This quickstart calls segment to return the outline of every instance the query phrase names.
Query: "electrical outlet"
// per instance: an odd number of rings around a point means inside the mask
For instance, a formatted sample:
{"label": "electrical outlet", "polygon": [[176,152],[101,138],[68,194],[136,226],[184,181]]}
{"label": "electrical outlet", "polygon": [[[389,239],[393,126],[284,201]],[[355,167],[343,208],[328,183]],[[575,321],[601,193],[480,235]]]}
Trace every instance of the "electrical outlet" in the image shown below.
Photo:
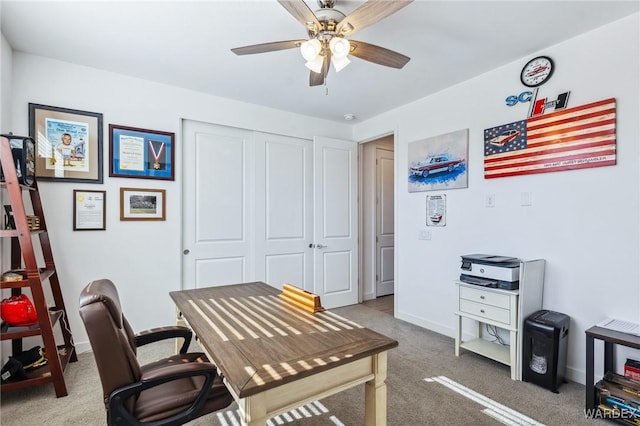
{"label": "electrical outlet", "polygon": [[486,196],[485,205],[487,207],[491,207],[489,208],[495,207],[495,194],[490,194]]}
{"label": "electrical outlet", "polygon": [[419,234],[419,239],[422,240],[431,240],[431,231],[429,230],[421,230]]}

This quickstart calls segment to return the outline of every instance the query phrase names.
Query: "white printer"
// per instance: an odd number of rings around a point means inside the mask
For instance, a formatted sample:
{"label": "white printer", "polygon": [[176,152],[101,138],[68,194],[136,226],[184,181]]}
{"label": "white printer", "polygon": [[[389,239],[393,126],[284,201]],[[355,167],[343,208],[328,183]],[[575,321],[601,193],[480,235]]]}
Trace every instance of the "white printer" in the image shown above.
{"label": "white printer", "polygon": [[488,287],[498,288],[512,290],[519,288],[520,262],[519,258],[484,254],[471,254],[469,255],[462,255],[460,280],[467,283]]}

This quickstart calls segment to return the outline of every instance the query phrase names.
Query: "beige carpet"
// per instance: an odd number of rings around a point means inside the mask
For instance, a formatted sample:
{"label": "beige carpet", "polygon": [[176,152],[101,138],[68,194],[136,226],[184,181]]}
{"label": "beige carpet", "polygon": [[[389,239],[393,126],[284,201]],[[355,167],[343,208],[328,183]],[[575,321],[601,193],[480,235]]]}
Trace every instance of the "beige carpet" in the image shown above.
{"label": "beige carpet", "polygon": [[[536,422],[548,425],[587,425],[606,424],[600,420],[586,419],[583,413],[585,393],[584,386],[574,383],[562,384],[558,395],[530,383],[510,380],[508,367],[471,353],[465,352],[457,359],[454,355],[454,343],[452,339],[393,318],[389,315],[360,304],[333,311],[399,341],[399,347],[389,352],[388,361],[388,426],[438,425],[499,425],[505,423],[491,415],[484,397],[501,405],[504,413],[514,409],[510,424],[533,424],[517,418],[518,413]],[[0,403],[0,422],[1,426],[66,425],[97,425],[106,424],[100,385],[92,353],[79,354],[79,361],[69,365],[65,374],[69,395],[63,398],[56,398],[51,385],[3,394]],[[364,417],[364,386],[355,388],[270,419],[270,425],[362,425]],[[239,421],[234,403],[227,409],[195,420],[189,425],[238,425]],[[169,353],[174,348],[170,342],[141,348],[140,357],[143,363]],[[477,392],[475,400],[456,392],[456,386],[463,387],[465,393]]]}

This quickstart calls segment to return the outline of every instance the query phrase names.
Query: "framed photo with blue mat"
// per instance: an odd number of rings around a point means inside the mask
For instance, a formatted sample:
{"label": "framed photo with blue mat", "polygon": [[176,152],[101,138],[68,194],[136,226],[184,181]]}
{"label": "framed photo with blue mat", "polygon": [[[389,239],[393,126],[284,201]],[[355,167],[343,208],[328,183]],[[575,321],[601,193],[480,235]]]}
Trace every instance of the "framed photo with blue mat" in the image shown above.
{"label": "framed photo with blue mat", "polygon": [[109,124],[109,177],[117,177],[168,180],[174,180],[175,133]]}

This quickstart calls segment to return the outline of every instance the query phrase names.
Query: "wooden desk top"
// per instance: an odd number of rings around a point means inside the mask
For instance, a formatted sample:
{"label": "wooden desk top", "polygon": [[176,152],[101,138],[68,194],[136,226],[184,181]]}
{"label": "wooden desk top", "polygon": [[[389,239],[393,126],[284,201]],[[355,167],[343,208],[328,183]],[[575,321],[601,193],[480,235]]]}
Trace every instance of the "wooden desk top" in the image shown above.
{"label": "wooden desk top", "polygon": [[328,311],[312,314],[284,301],[279,296],[280,291],[262,282],[256,282],[224,286],[171,292],[170,295],[206,350],[237,396],[243,398],[295,380],[315,374],[398,346],[398,342]]}

